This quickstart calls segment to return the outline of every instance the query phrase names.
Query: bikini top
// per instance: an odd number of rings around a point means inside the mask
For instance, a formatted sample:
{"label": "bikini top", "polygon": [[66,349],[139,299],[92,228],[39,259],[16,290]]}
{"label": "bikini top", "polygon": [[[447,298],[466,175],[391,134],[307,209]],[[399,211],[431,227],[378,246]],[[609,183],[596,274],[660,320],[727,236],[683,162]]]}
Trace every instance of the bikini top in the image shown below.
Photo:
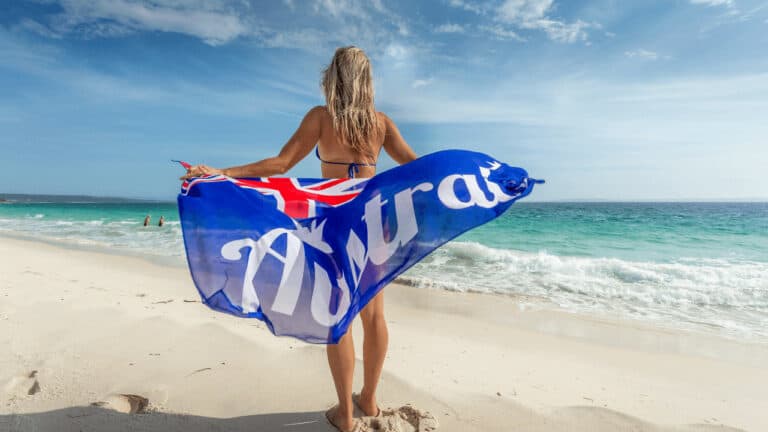
{"label": "bikini top", "polygon": [[359,171],[359,166],[368,166],[375,167],[376,165],[375,163],[371,164],[367,163],[349,162],[341,162],[327,161],[322,159],[319,154],[319,146],[316,146],[315,151],[316,156],[318,160],[319,160],[323,163],[341,165],[348,165],[348,178],[355,178],[355,176]]}

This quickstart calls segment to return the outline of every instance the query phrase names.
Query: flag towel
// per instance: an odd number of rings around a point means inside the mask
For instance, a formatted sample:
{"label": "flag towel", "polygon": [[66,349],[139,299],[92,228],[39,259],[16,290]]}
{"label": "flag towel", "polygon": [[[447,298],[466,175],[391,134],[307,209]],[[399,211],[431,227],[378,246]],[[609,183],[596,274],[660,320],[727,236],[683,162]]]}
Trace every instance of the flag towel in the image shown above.
{"label": "flag towel", "polygon": [[447,241],[502,214],[517,200],[528,195],[539,180],[530,179],[525,170],[510,166],[482,153],[459,150],[446,150],[430,154],[367,179],[303,179],[283,177],[255,178],[234,178],[218,175],[190,179],[184,182],[178,198],[178,206],[188,262],[193,280],[205,304],[216,310],[242,317],[262,319],[274,334],[291,336],[313,343],[336,343],[344,335],[355,316],[387,284]]}

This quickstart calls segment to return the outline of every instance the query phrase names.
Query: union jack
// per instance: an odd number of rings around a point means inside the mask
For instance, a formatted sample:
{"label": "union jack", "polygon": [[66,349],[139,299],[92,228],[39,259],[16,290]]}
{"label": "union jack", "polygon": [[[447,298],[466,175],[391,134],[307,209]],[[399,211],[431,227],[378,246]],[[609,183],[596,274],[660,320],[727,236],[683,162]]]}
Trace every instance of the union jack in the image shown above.
{"label": "union jack", "polygon": [[[368,178],[314,179],[304,179],[285,177],[246,178],[233,178],[221,175],[213,175],[189,179],[182,183],[182,195],[187,195],[194,186],[201,183],[219,182],[228,181],[242,188],[255,190],[265,195],[275,198],[277,209],[296,219],[310,218],[316,216],[319,209],[340,206],[354,199],[362,190]],[[187,169],[189,164],[180,162]]]}

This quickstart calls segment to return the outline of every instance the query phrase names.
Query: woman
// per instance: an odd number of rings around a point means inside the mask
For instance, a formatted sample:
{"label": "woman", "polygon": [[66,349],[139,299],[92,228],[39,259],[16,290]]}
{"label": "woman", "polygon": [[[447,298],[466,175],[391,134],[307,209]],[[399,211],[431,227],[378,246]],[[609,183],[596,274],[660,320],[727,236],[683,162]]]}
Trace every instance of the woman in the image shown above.
{"label": "woman", "polygon": [[[403,139],[395,124],[384,114],[375,110],[373,81],[370,61],[361,49],[351,46],[337,49],[330,64],[323,72],[322,85],[327,105],[312,108],[303,119],[299,127],[277,156],[246,165],[222,169],[199,165],[191,167],[182,179],[205,175],[221,174],[232,177],[266,177],[285,173],[314,149],[319,160],[324,178],[373,177],[377,159],[382,148],[398,163],[403,164],[416,159],[415,153]],[[376,399],[376,391],[388,345],[388,332],[384,316],[383,290],[360,312],[364,333],[363,349],[364,383],[360,394],[354,401],[366,415],[377,416],[380,412]],[[340,403],[326,414],[330,423],[341,431],[352,431],[358,426],[353,414],[352,383],[355,360],[352,332],[347,332],[336,345],[327,345],[327,357]]]}

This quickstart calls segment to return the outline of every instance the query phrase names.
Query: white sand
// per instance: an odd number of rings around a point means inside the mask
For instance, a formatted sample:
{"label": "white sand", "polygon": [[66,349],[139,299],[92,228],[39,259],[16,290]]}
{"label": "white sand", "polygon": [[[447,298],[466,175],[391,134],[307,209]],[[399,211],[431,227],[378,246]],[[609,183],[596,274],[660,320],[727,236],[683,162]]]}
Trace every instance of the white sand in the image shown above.
{"label": "white sand", "polygon": [[[323,347],[272,336],[261,322],[218,314],[202,306],[185,269],[155,265],[141,259],[67,249],[39,243],[1,238],[0,251],[0,431],[329,431],[322,415],[335,398]],[[386,306],[391,335],[390,349],[380,390],[381,406],[395,408],[408,403],[437,417],[440,431],[485,431],[768,430],[768,347],[730,341],[713,336],[699,335],[548,311],[523,311],[513,298],[423,290],[393,285],[386,288]],[[121,414],[132,406],[122,393],[148,398],[150,410],[143,414]],[[409,430],[403,420],[394,429]],[[361,343],[359,323],[354,336]]]}

